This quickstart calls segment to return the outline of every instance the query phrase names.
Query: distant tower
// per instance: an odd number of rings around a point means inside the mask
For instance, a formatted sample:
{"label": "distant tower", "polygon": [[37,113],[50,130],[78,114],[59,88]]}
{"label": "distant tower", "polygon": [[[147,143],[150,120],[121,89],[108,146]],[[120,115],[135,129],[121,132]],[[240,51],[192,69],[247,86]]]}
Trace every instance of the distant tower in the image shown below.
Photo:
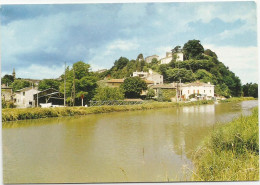
{"label": "distant tower", "polygon": [[13,72],[12,75],[15,80],[16,77],[15,68],[13,68]]}

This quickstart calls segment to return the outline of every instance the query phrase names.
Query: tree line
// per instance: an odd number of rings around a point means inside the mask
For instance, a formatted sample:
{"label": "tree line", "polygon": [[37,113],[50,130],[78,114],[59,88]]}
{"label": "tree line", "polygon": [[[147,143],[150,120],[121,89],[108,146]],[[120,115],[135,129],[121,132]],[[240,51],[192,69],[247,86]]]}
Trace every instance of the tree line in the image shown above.
{"label": "tree line", "polygon": [[[147,72],[150,69],[164,76],[164,83],[180,82],[192,82],[198,80],[205,82],[210,82],[215,85],[215,93],[219,95],[227,97],[234,96],[249,96],[258,97],[258,85],[255,83],[248,83],[242,86],[240,80],[229,68],[219,61],[216,53],[207,48],[205,51],[199,40],[189,40],[183,47],[184,61],[177,61],[176,52],[182,47],[176,46],[173,50],[173,60],[168,64],[160,64],[160,61],[154,58],[150,63],[145,62],[143,55],[139,54],[136,59],[130,60],[125,57],[121,57],[115,61],[113,66],[107,71],[100,73],[90,71],[90,65],[80,61],[76,62],[71,67],[66,67],[66,83],[65,90],[66,100],[69,105],[80,105],[82,96],[85,102],[92,100],[117,100],[127,98],[133,98],[140,97],[141,90],[148,90],[147,98],[154,96],[154,92],[152,89],[148,89],[146,83],[138,77],[130,77],[136,71],[143,71]],[[64,94],[64,74],[62,74],[59,79],[45,79],[40,81],[38,87],[40,91],[53,88]],[[31,84],[29,81],[21,79],[14,79],[12,75],[6,75],[0,79],[3,84],[8,84],[15,91],[36,84]],[[117,79],[122,78],[126,78],[120,88],[115,88],[105,87],[97,82],[105,78],[113,78]]]}

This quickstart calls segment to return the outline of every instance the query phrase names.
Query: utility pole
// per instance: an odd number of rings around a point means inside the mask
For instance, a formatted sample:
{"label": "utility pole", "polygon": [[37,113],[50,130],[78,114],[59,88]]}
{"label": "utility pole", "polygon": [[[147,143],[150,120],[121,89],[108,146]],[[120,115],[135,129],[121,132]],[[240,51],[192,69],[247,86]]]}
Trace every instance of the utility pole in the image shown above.
{"label": "utility pole", "polygon": [[65,67],[64,80],[64,108],[66,105],[66,61],[65,63]]}

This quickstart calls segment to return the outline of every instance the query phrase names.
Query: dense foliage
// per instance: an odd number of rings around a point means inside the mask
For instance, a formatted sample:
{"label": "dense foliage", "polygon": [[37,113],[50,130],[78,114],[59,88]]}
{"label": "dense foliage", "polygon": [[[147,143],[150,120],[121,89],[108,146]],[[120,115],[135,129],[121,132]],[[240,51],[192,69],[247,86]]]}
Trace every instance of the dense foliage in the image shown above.
{"label": "dense foliage", "polygon": [[58,90],[60,85],[60,82],[58,80],[50,79],[45,79],[41,81],[40,80],[38,87],[39,90],[41,91],[51,88]]}
{"label": "dense foliage", "polygon": [[125,97],[130,98],[136,98],[140,97],[140,95],[142,91],[143,90],[147,90],[147,83],[146,85],[145,81],[138,77],[130,77],[125,79],[123,85],[122,83],[121,87],[124,91],[125,93]]}
{"label": "dense foliage", "polygon": [[93,99],[93,100],[98,101],[117,100],[123,100],[124,98],[124,93],[122,89],[121,88],[113,87],[98,87],[96,91],[96,93]]}
{"label": "dense foliage", "polygon": [[[203,46],[201,45],[199,40],[191,40],[185,43],[183,48],[185,57],[185,61],[177,61],[173,59],[169,64],[161,64],[157,59],[153,59],[151,63],[147,63],[143,60],[143,56],[140,54],[138,55],[137,60],[129,60],[125,57],[121,57],[115,61],[114,66],[109,70],[101,74],[100,73],[100,78],[108,77],[111,78],[124,78],[129,77],[136,71],[147,71],[150,69],[163,75],[164,79],[164,83],[170,83],[179,81],[184,82],[192,82],[198,80],[206,83],[210,82],[215,85],[215,90],[216,94],[227,97],[234,96],[242,96],[242,87],[240,79],[226,66],[218,60],[216,53],[207,48],[204,52]],[[181,46],[176,46],[173,50],[178,50]]]}
{"label": "dense foliage", "polygon": [[13,75],[9,75],[8,74],[4,75],[1,79],[1,84],[6,84],[4,85],[9,86],[14,82],[14,78]]}
{"label": "dense foliage", "polygon": [[[85,98],[84,99],[84,103],[90,100],[94,97],[95,91],[97,87],[97,78],[94,74],[94,73],[89,71],[90,65],[85,63],[81,61],[74,63],[71,69],[67,66],[66,73],[66,85],[65,89],[66,95],[66,101],[71,105],[81,105],[81,97]],[[64,84],[65,83],[61,83],[59,87],[59,91],[63,93],[64,91]],[[64,75],[65,74],[61,75],[62,82],[64,81]]]}
{"label": "dense foliage", "polygon": [[255,83],[251,84],[253,83],[248,83],[244,85],[243,86],[243,96],[247,97],[251,97],[258,98],[258,84]]}
{"label": "dense foliage", "polygon": [[183,49],[184,53],[184,57],[187,59],[201,59],[202,57],[202,53],[203,55],[204,49],[202,45],[201,45],[199,40],[189,40],[188,42],[184,44]]}
{"label": "dense foliage", "polygon": [[14,80],[14,81],[11,86],[12,86],[14,92],[15,91],[16,91],[23,88],[31,86],[31,83],[29,81],[18,79]]}

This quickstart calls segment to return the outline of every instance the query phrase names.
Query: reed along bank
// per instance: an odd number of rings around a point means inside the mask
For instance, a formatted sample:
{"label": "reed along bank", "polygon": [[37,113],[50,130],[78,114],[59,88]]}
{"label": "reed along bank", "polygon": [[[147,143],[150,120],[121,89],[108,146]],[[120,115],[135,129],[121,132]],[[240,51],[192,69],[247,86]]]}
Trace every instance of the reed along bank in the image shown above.
{"label": "reed along bank", "polygon": [[202,146],[197,149],[194,153],[193,162],[195,166],[192,179],[194,181],[250,181],[259,180],[259,139],[258,116],[258,108],[254,108],[252,111],[252,115],[248,116],[241,116],[231,122],[224,125],[217,126],[208,138],[204,142]]}

